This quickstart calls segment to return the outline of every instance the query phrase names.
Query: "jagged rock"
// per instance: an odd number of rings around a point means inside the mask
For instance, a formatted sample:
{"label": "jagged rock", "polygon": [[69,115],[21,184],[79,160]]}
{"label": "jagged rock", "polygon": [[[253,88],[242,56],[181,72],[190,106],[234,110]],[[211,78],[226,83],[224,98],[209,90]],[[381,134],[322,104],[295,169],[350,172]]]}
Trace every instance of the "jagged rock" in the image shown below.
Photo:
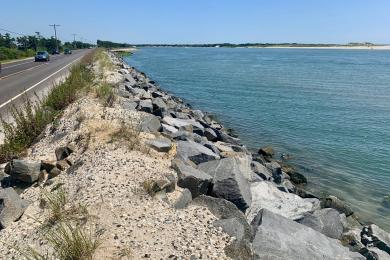
{"label": "jagged rock", "polygon": [[47,170],[45,171],[49,172],[54,168],[56,167],[56,163],[57,162],[53,161],[42,160],[41,162],[41,166],[40,170]]}
{"label": "jagged rock", "polygon": [[132,75],[128,74],[125,75],[125,81],[128,83],[125,83],[130,85],[128,86],[133,86],[137,84],[136,80],[134,79]]}
{"label": "jagged rock", "polygon": [[138,103],[134,101],[126,99],[127,100],[123,100],[122,103],[122,107],[127,110],[136,110],[136,109],[138,105]]}
{"label": "jagged rock", "polygon": [[[236,237],[236,240],[225,248],[227,255],[233,259],[252,259],[252,251],[251,247],[250,242],[253,238],[252,231],[250,226],[246,220],[244,214],[232,203],[224,199],[219,198],[215,198],[203,195],[201,195],[193,200],[192,204],[203,206],[208,208],[213,215],[217,217],[220,221],[214,222],[214,225],[222,227],[225,232],[231,235]],[[229,225],[234,223],[234,226]]]}
{"label": "jagged rock", "polygon": [[190,123],[182,119],[175,118],[168,116],[166,116],[162,118],[163,123],[167,124],[171,126],[173,126],[179,129],[182,128],[183,130],[183,128],[191,125]]}
{"label": "jagged rock", "polygon": [[177,152],[176,156],[184,161],[190,160],[196,164],[206,162],[211,160],[220,159],[220,157],[209,149],[200,144],[197,143],[193,141],[178,141],[177,144]]}
{"label": "jagged rock", "polygon": [[169,139],[165,138],[161,138],[163,137],[159,138],[158,138],[151,140],[148,141],[147,144],[159,152],[169,152],[172,146],[172,143]]}
{"label": "jagged rock", "polygon": [[344,213],[347,217],[353,214],[353,212],[351,208],[344,202],[334,196],[329,196],[321,200],[321,207],[326,208],[333,208],[340,212],[340,213]]}
{"label": "jagged rock", "polygon": [[0,189],[0,226],[1,228],[5,228],[13,222],[19,219],[23,214],[28,205],[27,202],[20,198],[19,196],[13,188],[6,188],[4,189]]}
{"label": "jagged rock", "polygon": [[141,100],[138,105],[138,110],[148,113],[152,113],[153,112],[153,108],[152,101],[148,99],[144,100]]}
{"label": "jagged rock", "polygon": [[305,213],[303,218],[298,221],[300,223],[306,226],[310,227],[319,232],[331,238],[340,239],[343,233],[344,228],[342,219],[344,215],[342,216],[337,210],[330,208],[321,209],[317,210],[312,213]]}
{"label": "jagged rock", "polygon": [[247,228],[247,223],[243,223],[237,218],[230,218],[228,219],[224,219],[216,220],[213,224],[214,226],[223,228],[221,229],[230,236],[237,238],[233,242],[226,246],[225,251],[226,255],[234,259],[251,259],[253,254],[252,251],[252,247],[250,242],[251,236],[251,232]]}
{"label": "jagged rock", "polygon": [[231,158],[225,158],[220,160],[216,160],[204,163],[198,165],[198,168],[213,177],[213,187],[212,192],[214,196],[228,200],[235,204],[240,210],[245,211],[251,204],[251,195],[248,181],[251,177],[251,170],[249,165],[249,161],[244,158],[233,157]]}
{"label": "jagged rock", "polygon": [[149,133],[157,132],[161,129],[161,125],[160,120],[159,118],[153,115],[148,115],[142,118],[139,126],[141,131],[144,132],[151,132]]}
{"label": "jagged rock", "polygon": [[123,98],[130,98],[130,93],[127,91],[122,89],[118,89],[117,91],[117,95]]}
{"label": "jagged rock", "polygon": [[272,147],[268,146],[267,147],[263,147],[259,149],[258,154],[259,154],[265,157],[272,158],[274,155],[274,151]]}
{"label": "jagged rock", "polygon": [[263,165],[265,165],[267,162],[262,155],[260,155],[256,153],[252,154],[252,160],[258,162]]}
{"label": "jagged rock", "polygon": [[271,181],[272,179],[272,173],[263,165],[257,161],[252,161],[251,163],[252,171],[259,176],[264,180]]}
{"label": "jagged rock", "polygon": [[250,189],[252,196],[252,203],[246,213],[248,222],[251,222],[260,210],[264,208],[271,211],[293,220],[297,220],[302,218],[304,213],[313,211],[320,208],[320,203],[318,199],[304,199],[294,194],[290,193],[286,193],[281,191],[274,186],[271,182],[264,181],[262,182],[256,182],[251,184]]}
{"label": "jagged rock", "polygon": [[206,128],[204,131],[204,135],[208,140],[213,142],[217,140],[218,138],[218,137],[214,130],[210,128]]}
{"label": "jagged rock", "polygon": [[290,178],[291,182],[297,185],[302,184],[307,184],[307,180],[305,176],[304,175],[299,173],[295,171],[292,172],[287,174],[291,177]]}
{"label": "jagged rock", "polygon": [[153,108],[153,114],[154,114],[158,116],[163,117],[164,114],[167,110],[167,106],[166,104],[162,98],[155,98],[152,100]]}
{"label": "jagged rock", "polygon": [[118,70],[119,73],[123,75],[130,73],[127,71],[129,70],[123,69]]}
{"label": "jagged rock", "polygon": [[163,132],[168,134],[171,135],[177,133],[179,130],[176,128],[172,126],[165,124],[161,124],[162,128],[162,130]]}
{"label": "jagged rock", "polygon": [[59,170],[63,171],[70,166],[66,160],[60,160],[62,161],[57,161],[56,166]]}
{"label": "jagged rock", "polygon": [[293,260],[305,260],[322,259],[331,260],[335,259],[352,260],[361,260],[366,259],[361,255],[354,252],[350,252],[347,248],[342,246],[338,240],[329,238],[313,229],[300,224],[282,216],[274,213],[266,209],[262,209],[251,223],[255,234],[253,242],[253,247],[255,254],[255,259],[269,259],[282,260],[286,259]]}
{"label": "jagged rock", "polygon": [[[165,116],[163,119],[163,122],[167,124],[175,127],[179,129],[188,131],[193,132],[200,135],[203,135],[204,131],[204,127],[200,123],[193,119],[187,119],[173,118],[169,116]],[[178,115],[177,111],[175,114]]]}
{"label": "jagged rock", "polygon": [[274,162],[266,163],[265,165],[270,171],[274,180],[274,182],[279,184],[282,183],[284,175],[283,174],[281,167],[277,162],[273,161]]}
{"label": "jagged rock", "polygon": [[390,234],[380,228],[376,225],[374,224],[370,224],[372,225],[365,226],[362,231],[361,233],[362,239],[362,243],[366,246],[372,247],[376,247],[381,250],[389,254],[390,256]]}
{"label": "jagged rock", "polygon": [[62,160],[66,158],[75,151],[75,147],[73,145],[69,144],[68,145],[63,147],[59,147],[55,149],[55,153],[57,160],[58,161]]}
{"label": "jagged rock", "polygon": [[212,182],[212,177],[205,173],[186,164],[179,160],[172,160],[172,167],[177,171],[178,175],[178,180],[177,185],[180,187],[190,189],[193,199],[201,194],[207,194],[208,191]]}
{"label": "jagged rock", "polygon": [[185,188],[182,192],[180,196],[177,200],[174,205],[174,208],[179,209],[183,209],[187,207],[188,205],[192,200],[192,195],[190,190],[186,188]]}
{"label": "jagged rock", "polygon": [[347,246],[350,250],[354,252],[358,252],[364,248],[364,246],[361,241],[361,235],[360,237],[361,230],[357,229],[352,229],[342,234],[340,240],[344,246]]}
{"label": "jagged rock", "polygon": [[61,174],[61,170],[59,168],[55,167],[51,169],[48,173],[48,178],[50,179],[55,177]]}
{"label": "jagged rock", "polygon": [[[218,139],[224,142],[229,143],[236,145],[240,145],[241,143],[240,139],[233,137],[229,135],[223,131],[219,130],[216,131],[216,132],[218,136]],[[214,128],[217,128],[213,126],[211,126]]]}
{"label": "jagged rock", "polygon": [[38,180],[40,172],[41,167],[41,163],[39,162],[35,162],[31,161],[14,159],[7,164],[5,168],[5,173],[11,176],[11,178],[22,181],[28,183],[32,183]]}

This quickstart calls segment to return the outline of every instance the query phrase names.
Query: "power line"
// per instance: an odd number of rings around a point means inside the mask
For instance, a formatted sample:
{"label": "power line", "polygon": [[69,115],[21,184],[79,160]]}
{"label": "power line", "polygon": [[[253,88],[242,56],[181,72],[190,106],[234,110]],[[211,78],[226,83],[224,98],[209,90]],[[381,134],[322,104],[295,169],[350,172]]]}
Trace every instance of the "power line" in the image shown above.
{"label": "power line", "polygon": [[14,32],[13,31],[2,28],[0,28],[1,31],[4,31],[9,33],[25,36],[29,36],[27,35],[22,33]]}

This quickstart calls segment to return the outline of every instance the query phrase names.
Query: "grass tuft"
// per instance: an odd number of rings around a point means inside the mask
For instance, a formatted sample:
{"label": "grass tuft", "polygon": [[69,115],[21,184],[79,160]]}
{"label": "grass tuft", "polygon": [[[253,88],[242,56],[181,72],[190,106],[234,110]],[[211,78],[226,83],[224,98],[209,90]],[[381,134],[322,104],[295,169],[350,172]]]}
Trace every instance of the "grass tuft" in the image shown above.
{"label": "grass tuft", "polygon": [[88,231],[80,226],[75,226],[69,223],[60,223],[58,226],[46,234],[45,238],[53,248],[55,253],[59,259],[64,260],[91,260],[95,251],[101,243],[99,236],[98,236],[92,232],[92,229]]}
{"label": "grass tuft", "polygon": [[121,122],[119,129],[112,134],[111,135],[111,142],[117,142],[124,143],[129,149],[130,150],[138,150],[142,151],[143,148],[140,137],[141,130],[139,122],[131,121],[129,122]]}
{"label": "grass tuft", "polygon": [[105,107],[113,107],[114,103],[116,99],[116,95],[115,95],[113,86],[107,83],[103,83],[96,88],[96,95],[101,101]]}

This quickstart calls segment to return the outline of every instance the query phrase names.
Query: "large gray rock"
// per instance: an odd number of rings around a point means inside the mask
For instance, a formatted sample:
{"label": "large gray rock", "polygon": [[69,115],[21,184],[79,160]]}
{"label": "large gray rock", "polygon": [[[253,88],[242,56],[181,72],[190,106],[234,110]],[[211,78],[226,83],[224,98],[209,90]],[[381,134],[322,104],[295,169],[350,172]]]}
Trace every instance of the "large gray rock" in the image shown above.
{"label": "large gray rock", "polygon": [[231,158],[225,158],[220,160],[216,160],[200,164],[198,168],[213,177],[213,187],[212,192],[214,196],[228,200],[235,204],[240,210],[245,211],[251,204],[251,196],[248,178],[250,178],[251,170],[249,164],[244,158],[233,157]]}
{"label": "large gray rock", "polygon": [[260,163],[256,161],[252,161],[251,163],[252,171],[259,176],[264,180],[271,181],[272,179],[272,173],[268,170],[269,169]]}
{"label": "large gray rock", "polygon": [[340,212],[340,213],[344,213],[347,217],[353,214],[353,212],[352,210],[347,204],[336,197],[334,196],[329,196],[321,200],[321,206],[324,208],[333,208]]}
{"label": "large gray rock", "polygon": [[320,203],[318,199],[314,199],[310,198],[304,199],[294,194],[280,191],[273,183],[265,181],[261,182],[256,182],[251,184],[250,189],[252,196],[252,203],[246,213],[248,222],[252,221],[261,209],[266,209],[281,215],[285,217],[293,220],[297,220],[303,218],[304,213],[311,212],[320,208]]}
{"label": "large gray rock", "polygon": [[179,129],[188,130],[188,131],[191,130],[198,134],[203,135],[204,129],[204,127],[197,121],[193,119],[187,119],[173,118],[169,116],[165,116],[163,119],[163,122],[167,124],[175,127]]}
{"label": "large gray rock", "polygon": [[188,141],[178,141],[177,144],[177,152],[176,156],[184,161],[190,160],[196,164],[202,163],[205,162],[212,160],[220,159],[220,157],[209,149],[200,144],[190,140]]}
{"label": "large gray rock", "polygon": [[161,123],[159,118],[153,115],[147,115],[143,117],[142,118],[139,127],[142,132],[151,132],[149,133],[158,132],[161,128]]}
{"label": "large gray rock", "polygon": [[244,214],[232,203],[224,199],[211,197],[203,195],[200,195],[192,201],[192,204],[203,206],[208,208],[213,215],[219,219],[219,220],[213,223],[216,226],[222,227],[223,230],[231,236],[236,237],[236,240],[229,244],[225,249],[226,254],[233,259],[245,260],[246,259],[252,259],[253,255],[252,251],[252,247],[250,241],[253,239],[252,230],[250,226],[246,220]]}
{"label": "large gray rock", "polygon": [[138,105],[138,103],[134,101],[126,99],[127,100],[123,100],[122,103],[122,107],[127,110],[136,110],[136,108]]}
{"label": "large gray rock", "polygon": [[361,233],[362,237],[362,241],[365,246],[372,247],[376,247],[390,255],[390,234],[387,232],[383,230],[376,225],[374,224],[370,224],[372,225],[365,226],[362,231]]}
{"label": "large gray rock", "polygon": [[190,189],[193,199],[201,194],[207,194],[209,189],[212,182],[212,177],[205,173],[186,164],[179,160],[172,160],[172,167],[177,171],[178,175],[178,180],[177,185],[180,187]]}
{"label": "large gray rock", "polygon": [[158,138],[151,140],[148,141],[147,144],[154,149],[159,152],[169,152],[172,146],[172,142],[169,139],[161,137],[159,138]]}
{"label": "large gray rock", "polygon": [[165,124],[161,124],[162,128],[162,132],[166,133],[170,135],[172,135],[178,132],[179,130],[176,128],[172,126]]}
{"label": "large gray rock", "polygon": [[192,195],[190,190],[186,188],[182,190],[182,192],[178,199],[177,200],[174,204],[174,208],[177,209],[183,209],[187,207],[192,200]]}
{"label": "large gray rock", "polygon": [[204,131],[204,135],[208,140],[213,142],[217,140],[218,138],[218,137],[214,130],[210,128],[206,128]]}
{"label": "large gray rock", "polygon": [[265,165],[269,170],[272,174],[272,175],[274,182],[279,184],[282,183],[283,179],[283,174],[281,166],[276,162],[274,160],[273,162],[267,163]]}
{"label": "large gray rock", "polygon": [[[229,143],[236,145],[240,145],[241,143],[240,139],[233,137],[224,132],[219,130],[220,131],[216,131],[217,135],[218,135],[218,139],[224,142]],[[217,128],[213,126],[211,126],[214,128]]]}
{"label": "large gray rock", "polygon": [[328,260],[363,260],[366,258],[358,253],[350,252],[347,248],[342,246],[338,240],[332,239],[310,228],[265,209],[263,209],[258,214],[251,224],[256,233],[253,242],[253,247],[255,255],[255,259],[290,260],[311,260],[315,259]]}
{"label": "large gray rock", "polygon": [[126,73],[125,78],[126,83],[127,81],[126,86],[127,84],[132,87],[136,85],[137,83],[135,79],[134,79],[132,75],[128,74],[127,75]]}
{"label": "large gray rock", "polygon": [[28,205],[26,201],[22,200],[13,188],[7,188],[3,189],[0,189],[0,226],[1,228],[5,228],[13,222],[19,219],[23,214]]}
{"label": "large gray rock", "polygon": [[163,117],[164,113],[166,113],[167,109],[167,105],[166,104],[162,98],[155,98],[152,100],[153,108],[153,113],[158,116]]}
{"label": "large gray rock", "polygon": [[310,227],[319,232],[331,238],[340,239],[343,233],[344,229],[343,222],[346,215],[341,215],[337,210],[330,208],[326,208],[324,209],[317,210],[312,213],[305,213],[303,219],[300,219],[298,222],[306,226]]}
{"label": "large gray rock", "polygon": [[139,103],[138,108],[139,110],[144,112],[151,113],[153,112],[153,105],[151,100],[147,99],[145,100],[141,100]]}
{"label": "large gray rock", "polygon": [[41,163],[39,162],[35,162],[31,161],[14,159],[7,164],[5,168],[5,173],[9,175],[14,179],[22,181],[28,183],[32,183],[38,180],[40,172],[41,167]]}

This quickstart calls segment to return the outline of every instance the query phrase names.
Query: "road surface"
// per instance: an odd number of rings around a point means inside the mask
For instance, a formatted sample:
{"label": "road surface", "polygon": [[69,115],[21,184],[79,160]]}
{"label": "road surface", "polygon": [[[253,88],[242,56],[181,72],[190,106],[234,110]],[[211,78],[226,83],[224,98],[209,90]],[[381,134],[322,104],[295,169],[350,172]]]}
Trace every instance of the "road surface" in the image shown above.
{"label": "road surface", "polygon": [[58,55],[50,55],[50,62],[34,62],[34,60],[24,60],[11,63],[3,64],[0,76],[0,115],[4,113],[11,104],[16,104],[24,96],[37,93],[48,87],[50,87],[60,78],[65,76],[68,72],[71,65],[81,59],[81,57],[91,50],[76,50],[70,55],[66,55],[62,54]]}

